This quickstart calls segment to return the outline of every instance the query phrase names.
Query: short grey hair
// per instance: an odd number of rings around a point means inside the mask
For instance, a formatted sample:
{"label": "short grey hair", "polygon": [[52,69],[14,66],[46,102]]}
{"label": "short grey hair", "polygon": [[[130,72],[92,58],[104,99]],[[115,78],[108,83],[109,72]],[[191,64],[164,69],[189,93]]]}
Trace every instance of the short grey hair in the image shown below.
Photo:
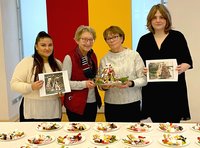
{"label": "short grey hair", "polygon": [[85,32],[88,32],[92,34],[94,41],[96,38],[96,32],[95,31],[92,27],[88,26],[82,25],[78,27],[75,33],[75,37],[73,37],[77,40],[80,40],[81,35]]}

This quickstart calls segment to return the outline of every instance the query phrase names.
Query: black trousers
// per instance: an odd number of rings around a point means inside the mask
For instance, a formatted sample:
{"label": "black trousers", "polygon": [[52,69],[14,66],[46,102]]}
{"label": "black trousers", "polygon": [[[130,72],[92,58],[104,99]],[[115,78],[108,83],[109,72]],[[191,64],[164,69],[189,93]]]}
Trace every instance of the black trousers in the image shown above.
{"label": "black trousers", "polygon": [[49,121],[56,122],[60,122],[61,120],[61,118],[46,119],[25,119],[24,116],[24,99],[23,97],[19,108],[20,123],[21,122],[49,122],[47,121],[51,122]]}
{"label": "black trousers", "polygon": [[173,115],[169,117],[164,116],[154,115],[155,116],[150,116],[150,117],[152,121],[152,122],[157,123],[155,122],[162,123],[160,122],[167,123],[165,122],[176,123],[180,123],[181,119],[178,118],[173,116]]}
{"label": "black trousers", "polygon": [[140,101],[136,101],[138,102],[135,102],[127,104],[111,104],[105,103],[105,117],[107,122],[139,122],[141,118]]}
{"label": "black trousers", "polygon": [[76,121],[76,122],[78,121],[85,122],[83,121],[88,122],[95,122],[97,113],[97,104],[96,102],[94,103],[87,103],[84,111],[83,115],[80,115],[76,113],[69,111],[71,110],[66,109],[67,114],[69,121]]}

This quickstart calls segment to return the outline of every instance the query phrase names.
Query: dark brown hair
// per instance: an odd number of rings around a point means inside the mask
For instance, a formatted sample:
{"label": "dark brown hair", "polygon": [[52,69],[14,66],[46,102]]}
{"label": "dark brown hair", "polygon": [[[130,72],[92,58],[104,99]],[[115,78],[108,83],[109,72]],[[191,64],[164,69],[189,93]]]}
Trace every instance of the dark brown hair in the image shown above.
{"label": "dark brown hair", "polygon": [[[44,38],[48,38],[52,39],[52,37],[44,31],[40,31],[42,32],[39,32],[36,38],[34,48],[34,54],[31,56],[34,58],[32,71],[33,73],[35,68],[35,74],[34,81],[37,81],[38,79],[38,75],[39,73],[43,73],[44,66],[44,62],[43,59],[38,53],[35,46],[37,45],[40,39]],[[58,71],[62,70],[61,69],[61,68],[56,61],[54,57],[54,50],[51,55],[48,57],[48,61],[51,68],[53,72]]]}
{"label": "dark brown hair", "polygon": [[166,33],[170,32],[168,31],[171,30],[172,26],[172,22],[170,13],[166,6],[162,4],[158,4],[156,5],[155,5],[151,8],[147,17],[147,25],[146,23],[147,28],[150,32],[155,33],[155,31],[151,23],[151,22],[155,15],[158,10],[162,15],[166,21],[165,32]]}

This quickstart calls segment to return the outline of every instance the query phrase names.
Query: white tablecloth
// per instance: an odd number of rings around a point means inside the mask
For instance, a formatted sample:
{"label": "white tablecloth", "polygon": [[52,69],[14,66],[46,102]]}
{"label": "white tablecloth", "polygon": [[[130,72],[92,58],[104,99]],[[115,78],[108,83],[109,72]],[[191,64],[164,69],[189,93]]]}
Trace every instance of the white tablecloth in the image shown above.
{"label": "white tablecloth", "polygon": [[[58,123],[63,126],[61,129],[49,132],[39,132],[36,128],[39,123],[37,122],[31,122],[25,123],[21,122],[1,122],[0,125],[0,133],[5,132],[13,131],[16,129],[21,130],[19,131],[24,131],[25,135],[23,138],[17,140],[6,142],[0,141],[0,148],[20,148],[20,146],[26,145],[27,141],[28,138],[34,136],[39,133],[40,134],[45,134],[53,136],[56,138],[59,136],[63,136],[69,133],[65,131],[63,127],[70,122],[62,122]],[[147,146],[144,147],[146,148],[166,148],[166,146],[161,145],[158,140],[161,139],[164,133],[158,129],[158,123],[145,123],[151,125],[153,129],[149,132],[143,133],[136,133],[128,131],[126,128],[130,123],[114,123],[118,125],[119,125],[119,129],[113,132],[109,132],[109,134],[113,134],[121,138],[125,137],[126,135],[131,133],[134,134],[140,135],[144,135],[148,136],[153,140],[151,144]],[[111,148],[131,148],[128,146],[124,145],[121,141],[121,140],[113,144],[110,144],[106,146],[101,146],[93,144],[90,139],[91,135],[92,135],[97,132],[93,128],[95,124],[96,123],[88,123],[88,122],[84,124],[86,124],[90,126],[89,130],[82,132],[82,135],[86,137],[86,139],[83,143],[71,146],[68,146],[68,148],[72,147],[75,148],[106,148],[106,147]],[[180,134],[187,138],[190,142],[191,143],[183,148],[200,148],[200,146],[196,142],[197,137],[200,137],[200,132],[198,132],[194,131],[190,128],[196,124],[193,123],[181,123],[180,125],[184,127],[185,130],[181,133],[178,134]],[[58,144],[57,145],[56,139],[55,141],[49,144],[40,146],[37,148],[59,148],[62,146]]]}

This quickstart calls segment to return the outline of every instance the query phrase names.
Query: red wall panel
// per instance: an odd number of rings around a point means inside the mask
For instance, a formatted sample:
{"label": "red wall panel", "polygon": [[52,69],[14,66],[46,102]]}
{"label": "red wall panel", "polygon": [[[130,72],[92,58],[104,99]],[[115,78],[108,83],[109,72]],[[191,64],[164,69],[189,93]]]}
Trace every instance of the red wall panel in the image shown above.
{"label": "red wall panel", "polygon": [[52,0],[46,0],[47,11],[47,15],[48,33],[52,36],[54,44],[54,47],[55,57],[61,60],[62,61],[69,50],[73,50],[76,46],[76,44],[73,38],[74,38],[74,34],[76,30],[79,25],[88,25],[89,21],[88,20],[88,0],[56,0],[58,1]]}

